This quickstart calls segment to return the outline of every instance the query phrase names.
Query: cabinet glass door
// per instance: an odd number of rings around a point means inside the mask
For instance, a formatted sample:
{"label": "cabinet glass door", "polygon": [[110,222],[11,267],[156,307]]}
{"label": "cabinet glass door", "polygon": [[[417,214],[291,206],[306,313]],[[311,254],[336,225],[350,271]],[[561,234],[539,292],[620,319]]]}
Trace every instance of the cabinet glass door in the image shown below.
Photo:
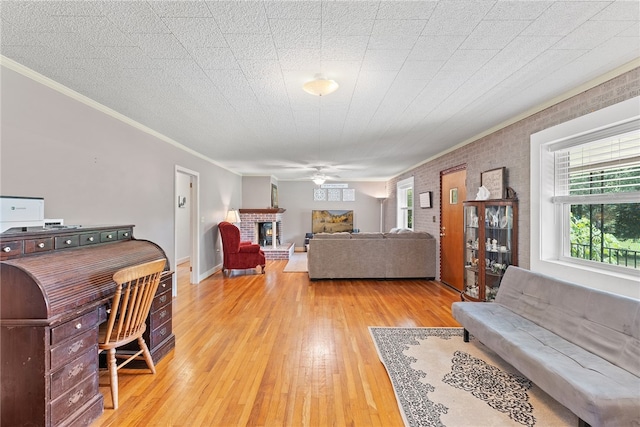
{"label": "cabinet glass door", "polygon": [[485,257],[484,261],[485,273],[485,296],[484,300],[489,301],[494,300],[503,274],[508,266],[512,264],[513,225],[514,217],[512,206],[506,205],[492,205],[488,204],[485,206],[484,219],[484,235]]}
{"label": "cabinet glass door", "polygon": [[480,229],[479,224],[480,219],[478,206],[465,206],[464,210],[465,236],[465,263],[464,286],[464,293],[471,298],[480,299],[479,282],[480,267],[479,252],[480,238],[479,233]]}

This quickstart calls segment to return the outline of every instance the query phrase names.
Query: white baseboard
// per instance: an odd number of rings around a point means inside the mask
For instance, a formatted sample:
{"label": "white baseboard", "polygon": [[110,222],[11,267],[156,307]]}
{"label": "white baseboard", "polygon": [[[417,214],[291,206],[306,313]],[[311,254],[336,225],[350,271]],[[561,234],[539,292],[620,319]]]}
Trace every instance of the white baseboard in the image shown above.
{"label": "white baseboard", "polygon": [[222,270],[222,264],[218,264],[211,269],[203,273],[199,276],[199,280],[201,281],[216,273],[221,270]]}
{"label": "white baseboard", "polygon": [[190,256],[186,256],[186,257],[181,258],[176,261],[176,265],[179,265],[190,260]]}

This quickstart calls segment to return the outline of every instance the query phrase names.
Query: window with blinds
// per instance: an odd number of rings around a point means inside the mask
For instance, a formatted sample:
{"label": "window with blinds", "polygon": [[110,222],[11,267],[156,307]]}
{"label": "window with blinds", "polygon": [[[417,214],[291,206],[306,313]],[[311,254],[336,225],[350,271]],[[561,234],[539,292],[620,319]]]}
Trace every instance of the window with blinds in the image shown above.
{"label": "window with blinds", "polygon": [[553,202],[562,208],[557,210],[560,214],[565,236],[562,251],[565,257],[593,262],[598,262],[625,268],[640,269],[640,119],[557,143],[549,147],[554,155],[555,190]]}
{"label": "window with blinds", "polygon": [[554,201],[559,202],[581,201],[612,200],[608,195],[615,194],[636,192],[640,194],[640,130],[637,129],[622,135],[617,135],[606,139],[573,146],[555,152],[555,178],[556,184]]}

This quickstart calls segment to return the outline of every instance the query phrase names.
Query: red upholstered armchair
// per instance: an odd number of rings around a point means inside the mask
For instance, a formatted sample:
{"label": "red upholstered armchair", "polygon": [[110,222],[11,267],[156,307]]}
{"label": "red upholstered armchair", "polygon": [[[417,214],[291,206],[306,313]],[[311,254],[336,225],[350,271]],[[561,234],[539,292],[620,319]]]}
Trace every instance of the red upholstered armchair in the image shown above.
{"label": "red upholstered armchair", "polygon": [[218,226],[221,237],[223,246],[223,270],[242,269],[250,269],[261,265],[261,271],[264,275],[265,269],[265,255],[258,244],[254,244],[248,241],[240,241],[240,230],[234,225],[228,222],[222,221]]}

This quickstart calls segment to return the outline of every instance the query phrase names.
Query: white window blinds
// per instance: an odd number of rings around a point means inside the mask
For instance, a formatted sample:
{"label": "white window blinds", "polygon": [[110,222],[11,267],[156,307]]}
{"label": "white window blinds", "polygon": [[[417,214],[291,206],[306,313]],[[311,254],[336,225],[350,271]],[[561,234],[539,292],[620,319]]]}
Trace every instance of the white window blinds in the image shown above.
{"label": "white window blinds", "polygon": [[552,200],[557,203],[571,203],[636,202],[640,201],[640,129],[629,130],[627,127],[625,134],[609,135],[603,139],[587,142],[577,140],[577,146],[565,143],[554,152],[555,162],[555,196]]}

